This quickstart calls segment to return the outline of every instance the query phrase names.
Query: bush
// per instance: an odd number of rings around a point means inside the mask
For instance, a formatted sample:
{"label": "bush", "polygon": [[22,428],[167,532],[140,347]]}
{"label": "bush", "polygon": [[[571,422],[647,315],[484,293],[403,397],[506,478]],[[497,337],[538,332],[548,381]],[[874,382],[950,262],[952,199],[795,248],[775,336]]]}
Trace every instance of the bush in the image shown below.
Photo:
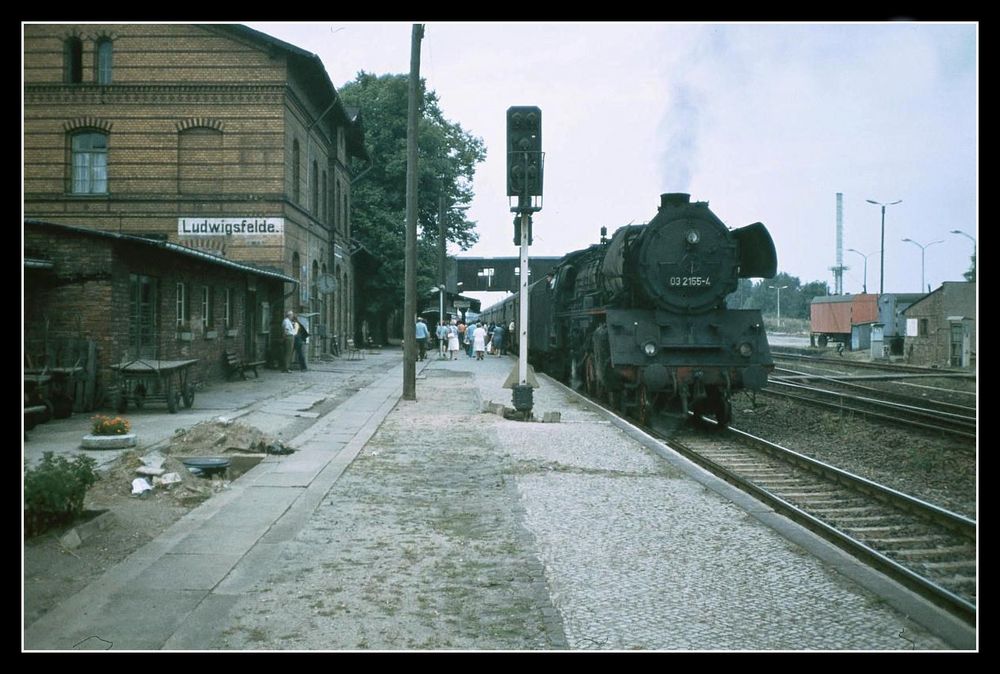
{"label": "bush", "polygon": [[24,480],[25,518],[25,531],[28,536],[36,535],[54,527],[71,522],[82,513],[84,500],[87,490],[98,479],[94,469],[96,462],[93,458],[82,455],[75,456],[72,461],[62,456],[56,456],[51,452],[45,452],[38,467],[26,471]]}
{"label": "bush", "polygon": [[112,418],[101,415],[97,415],[92,418],[92,434],[101,436],[114,435],[124,435],[130,432],[130,422],[123,418],[119,417]]}

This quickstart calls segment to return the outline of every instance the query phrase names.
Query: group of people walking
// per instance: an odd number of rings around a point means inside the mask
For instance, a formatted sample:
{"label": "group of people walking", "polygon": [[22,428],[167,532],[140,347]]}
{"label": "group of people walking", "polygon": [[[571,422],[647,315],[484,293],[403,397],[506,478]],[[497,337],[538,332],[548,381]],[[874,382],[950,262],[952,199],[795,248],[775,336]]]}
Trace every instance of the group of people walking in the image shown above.
{"label": "group of people walking", "polygon": [[[435,333],[438,340],[440,358],[455,360],[460,349],[464,349],[468,357],[473,357],[482,361],[487,353],[498,356],[506,355],[504,326],[491,323],[485,327],[482,322],[465,324],[461,321],[453,320],[449,323],[442,323],[438,325]],[[417,319],[416,337],[419,350],[418,359],[424,360],[426,351],[426,345],[429,340],[429,332],[423,317]]]}

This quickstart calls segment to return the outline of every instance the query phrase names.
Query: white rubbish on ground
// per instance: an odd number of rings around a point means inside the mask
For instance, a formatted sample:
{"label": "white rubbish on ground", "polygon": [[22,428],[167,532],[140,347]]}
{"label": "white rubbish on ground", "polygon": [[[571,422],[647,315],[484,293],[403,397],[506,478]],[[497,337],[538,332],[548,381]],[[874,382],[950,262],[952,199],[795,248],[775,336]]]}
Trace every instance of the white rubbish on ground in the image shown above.
{"label": "white rubbish on ground", "polygon": [[132,481],[132,495],[140,495],[145,492],[152,490],[153,487],[143,478],[137,478]]}

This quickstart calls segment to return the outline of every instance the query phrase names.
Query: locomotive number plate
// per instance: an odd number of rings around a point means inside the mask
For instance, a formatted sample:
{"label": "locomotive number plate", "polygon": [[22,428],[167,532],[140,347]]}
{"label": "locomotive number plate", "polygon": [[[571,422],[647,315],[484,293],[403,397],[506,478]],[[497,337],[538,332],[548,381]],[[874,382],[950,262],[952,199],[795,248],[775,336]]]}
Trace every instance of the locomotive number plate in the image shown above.
{"label": "locomotive number plate", "polygon": [[669,286],[686,287],[711,286],[710,277],[692,276],[687,277],[669,277]]}

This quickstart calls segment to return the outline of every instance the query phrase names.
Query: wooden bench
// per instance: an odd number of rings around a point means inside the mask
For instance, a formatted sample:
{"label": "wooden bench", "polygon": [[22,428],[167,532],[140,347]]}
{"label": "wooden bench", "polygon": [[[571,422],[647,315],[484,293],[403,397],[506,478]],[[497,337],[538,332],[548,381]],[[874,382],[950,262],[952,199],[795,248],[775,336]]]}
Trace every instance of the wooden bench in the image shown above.
{"label": "wooden bench", "polygon": [[259,378],[258,367],[265,365],[265,361],[244,361],[236,354],[225,350],[223,354],[225,362],[229,369],[229,375],[232,376],[239,373],[240,379],[246,380],[246,371],[253,371],[255,378]]}

